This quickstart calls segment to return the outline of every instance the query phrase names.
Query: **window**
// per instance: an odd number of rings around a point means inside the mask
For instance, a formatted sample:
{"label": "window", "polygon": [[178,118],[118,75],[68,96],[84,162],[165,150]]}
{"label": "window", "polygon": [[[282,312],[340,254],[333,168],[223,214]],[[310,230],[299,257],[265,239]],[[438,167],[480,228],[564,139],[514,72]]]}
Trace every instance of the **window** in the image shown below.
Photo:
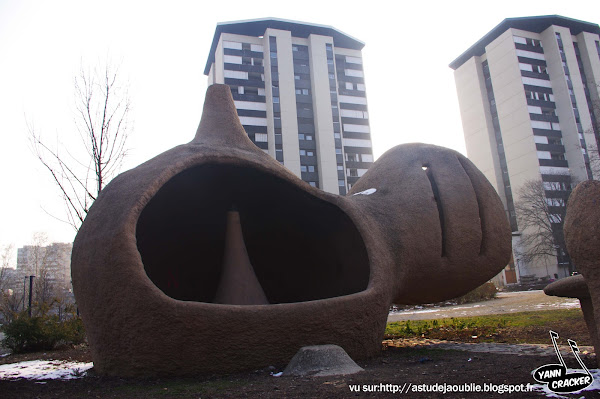
{"label": "window", "polygon": [[348,175],[352,177],[358,177],[357,169],[348,169]]}
{"label": "window", "polygon": [[345,59],[345,60],[347,63],[362,64],[362,59],[357,57],[346,56]]}
{"label": "window", "polygon": [[314,152],[312,151],[307,151],[306,155],[311,157],[314,156]]}
{"label": "window", "polygon": [[277,58],[277,53],[275,52],[270,52],[270,58],[274,58],[273,59]]}
{"label": "window", "polygon": [[306,135],[305,138],[307,141],[311,141],[313,140],[313,136],[311,135]]}
{"label": "window", "polygon": [[308,95],[309,93],[309,89],[302,89],[302,94],[304,95]]}
{"label": "window", "polygon": [[297,46],[292,46],[292,50],[295,52],[297,52],[299,50]]}
{"label": "window", "polygon": [[341,137],[340,133],[334,133],[334,138],[338,138],[337,139],[341,138]]}
{"label": "window", "polygon": [[344,187],[345,185],[345,181],[343,180],[338,180],[338,186],[340,187]]}
{"label": "window", "polygon": [[335,150],[336,155],[337,154],[342,154],[342,153],[341,149],[337,148]]}
{"label": "window", "polygon": [[249,79],[249,72],[228,70],[226,70],[228,69],[224,70],[224,77],[226,78],[241,79],[245,80]]}
{"label": "window", "polygon": [[305,135],[303,134],[298,134],[299,141],[300,140],[305,140]]}
{"label": "window", "polygon": [[353,90],[353,83],[349,82],[346,82],[345,84],[345,88],[348,90]]}
{"label": "window", "polygon": [[346,153],[346,160],[350,162],[358,162],[357,155],[357,154],[350,153]]}
{"label": "window", "polygon": [[547,140],[548,140],[548,144],[555,145],[562,145],[562,140],[559,138],[552,138],[548,137]]}
{"label": "window", "polygon": [[541,42],[538,40],[534,39],[526,38],[526,44],[530,45],[531,46],[537,47],[541,47]]}
{"label": "window", "polygon": [[315,167],[313,165],[309,165],[308,168],[308,172],[315,172]]}
{"label": "window", "polygon": [[223,47],[226,48],[231,49],[242,50],[242,43],[236,42],[227,41],[223,41]]}
{"label": "window", "polygon": [[362,162],[373,162],[373,155],[371,154],[362,154],[361,156]]}
{"label": "window", "polygon": [[294,79],[296,80],[300,80],[300,76],[298,75],[294,75]]}
{"label": "window", "polygon": [[335,75],[330,73],[329,76],[330,79],[335,79]]}
{"label": "window", "polygon": [[305,165],[301,165],[301,172],[307,172],[307,166]]}
{"label": "window", "polygon": [[564,154],[555,153],[551,153],[551,159],[554,160],[565,160]]}
{"label": "window", "polygon": [[279,103],[279,97],[273,97],[273,103]]}
{"label": "window", "polygon": [[302,156],[306,156],[306,150],[301,150],[303,149],[299,150],[300,155]]}
{"label": "window", "polygon": [[316,187],[316,182],[312,181],[310,181],[309,184],[310,186],[315,187]]}
{"label": "window", "polygon": [[345,69],[345,74],[346,76],[359,77],[364,77],[363,72],[359,70],[349,69]]}
{"label": "window", "polygon": [[343,171],[343,165],[337,165],[337,170],[339,171]]}
{"label": "window", "polygon": [[268,140],[268,138],[267,133],[255,133],[255,142],[267,142]]}

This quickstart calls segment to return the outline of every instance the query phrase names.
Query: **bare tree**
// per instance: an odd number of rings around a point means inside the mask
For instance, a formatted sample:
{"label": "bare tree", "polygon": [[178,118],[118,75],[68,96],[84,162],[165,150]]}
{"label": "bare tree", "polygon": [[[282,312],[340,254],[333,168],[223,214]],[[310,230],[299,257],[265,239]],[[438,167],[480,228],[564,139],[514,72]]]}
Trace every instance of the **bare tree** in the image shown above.
{"label": "bare tree", "polygon": [[5,290],[9,289],[10,281],[10,273],[13,269],[9,267],[13,256],[14,247],[12,244],[3,247],[0,253],[0,293],[4,293]]}
{"label": "bare tree", "polygon": [[571,191],[571,184],[570,179],[563,182],[543,182],[539,180],[531,180],[526,182],[519,191],[519,199],[515,204],[519,228],[523,233],[521,237],[522,252],[518,255],[526,262],[531,262],[549,256],[557,256],[570,264],[570,260],[566,251],[563,232],[563,227],[567,201]]}
{"label": "bare tree", "polygon": [[[600,103],[599,99],[587,104],[591,105],[590,113],[591,119],[591,125],[585,132],[586,136],[591,134],[595,139],[595,145],[591,145],[587,142],[587,153],[589,161],[589,165],[594,179],[598,179],[600,175]],[[597,90],[600,90],[600,84],[595,84]],[[594,86],[593,82],[590,86]]]}
{"label": "bare tree", "polygon": [[126,85],[120,81],[118,68],[114,69],[107,65],[102,69],[86,70],[82,67],[79,76],[75,78],[75,98],[76,102],[75,125],[86,155],[81,157],[83,151],[60,143],[58,137],[56,146],[50,146],[29,123],[29,135],[33,151],[42,164],[48,171],[57,185],[66,205],[66,221],[77,230],[83,221],[91,205],[102,189],[119,170],[123,160],[127,153],[126,143],[130,129],[129,116],[131,107]]}

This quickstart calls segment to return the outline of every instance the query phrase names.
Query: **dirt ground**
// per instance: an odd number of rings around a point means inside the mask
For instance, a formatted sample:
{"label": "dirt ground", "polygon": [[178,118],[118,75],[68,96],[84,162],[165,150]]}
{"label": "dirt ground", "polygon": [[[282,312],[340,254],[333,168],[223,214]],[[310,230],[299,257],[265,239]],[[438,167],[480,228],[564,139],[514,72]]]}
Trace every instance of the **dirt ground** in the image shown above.
{"label": "dirt ground", "polygon": [[[531,371],[540,366],[557,362],[556,356],[521,356],[513,354],[497,354],[408,347],[382,350],[381,355],[372,359],[357,362],[366,371],[348,376],[300,378],[290,377],[274,377],[270,373],[282,370],[283,364],[274,368],[224,376],[204,376],[192,379],[132,379],[104,378],[92,375],[79,380],[35,382],[25,380],[9,381],[0,381],[0,397],[5,399],[18,398],[79,398],[83,397],[102,398],[294,398],[392,397],[400,394],[391,392],[394,385],[409,390],[401,396],[411,398],[440,398],[487,397],[500,396],[487,393],[421,393],[411,391],[419,388],[421,384],[464,384],[481,386],[483,390],[492,384],[498,389],[503,384],[514,387],[520,384],[532,384]],[[89,353],[83,348],[56,353],[52,356],[89,361]],[[503,395],[512,398],[544,397],[538,391]],[[595,358],[586,356],[585,361],[590,369],[594,367]],[[586,392],[585,398],[600,397],[597,392]],[[360,392],[351,392],[351,387],[360,386]],[[575,368],[574,360],[569,358],[568,365]],[[374,388],[379,392],[363,392]]]}

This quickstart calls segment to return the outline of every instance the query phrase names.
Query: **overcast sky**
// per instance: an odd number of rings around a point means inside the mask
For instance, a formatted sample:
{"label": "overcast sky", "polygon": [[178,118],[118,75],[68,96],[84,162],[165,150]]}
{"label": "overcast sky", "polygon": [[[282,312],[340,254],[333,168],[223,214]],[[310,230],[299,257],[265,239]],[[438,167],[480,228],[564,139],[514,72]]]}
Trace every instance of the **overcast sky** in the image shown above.
{"label": "overcast sky", "polygon": [[34,232],[45,231],[53,241],[72,242],[75,230],[50,216],[65,217],[62,200],[48,173],[42,168],[28,147],[27,120],[48,140],[77,145],[78,137],[74,129],[74,79],[82,62],[87,65],[103,64],[108,57],[121,66],[119,73],[129,81],[134,129],[129,140],[130,154],[122,170],[127,170],[164,151],[192,139],[200,119],[204,95],[207,85],[203,71],[217,22],[274,17],[332,26],[366,43],[363,51],[364,67],[374,152],[376,157],[395,145],[410,142],[426,142],[444,146],[466,153],[452,71],[447,65],[505,18],[557,14],[596,23],[600,22],[600,1],[451,1],[408,2],[322,1],[167,1],[34,1],[0,0],[0,246],[12,243],[19,246],[29,243]]}

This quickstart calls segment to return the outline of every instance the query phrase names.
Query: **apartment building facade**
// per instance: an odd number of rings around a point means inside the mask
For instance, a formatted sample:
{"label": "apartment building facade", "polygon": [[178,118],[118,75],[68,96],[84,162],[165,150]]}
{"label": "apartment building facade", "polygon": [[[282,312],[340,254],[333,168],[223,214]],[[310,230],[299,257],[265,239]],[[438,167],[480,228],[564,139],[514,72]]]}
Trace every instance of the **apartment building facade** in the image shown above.
{"label": "apartment building facade", "polygon": [[374,162],[373,155],[361,51],[364,43],[332,27],[272,18],[255,20],[218,23],[204,72],[210,85],[216,83],[230,85],[240,119],[250,139],[259,147],[309,184],[331,193],[344,195]]}
{"label": "apartment building facade", "polygon": [[524,276],[559,278],[567,276],[573,269],[564,248],[556,246],[556,254],[528,262],[523,261],[519,254],[525,250],[521,245],[521,237],[528,232],[520,228],[515,204],[520,200],[521,187],[532,181],[542,181],[552,227],[558,226],[558,215],[564,212],[564,198],[575,183],[588,179],[598,179],[600,174],[598,149],[600,145],[600,27],[595,24],[555,15],[506,19],[451,63],[455,78],[468,157],[478,166],[494,186],[502,199],[513,231],[513,262],[507,268],[503,276],[506,283],[515,282]]}
{"label": "apartment building facade", "polygon": [[17,250],[17,267],[15,273],[20,279],[32,275],[36,278],[45,277],[55,288],[70,290],[71,286],[71,270],[70,266],[72,247],[72,243],[53,243],[47,246],[27,245]]}

